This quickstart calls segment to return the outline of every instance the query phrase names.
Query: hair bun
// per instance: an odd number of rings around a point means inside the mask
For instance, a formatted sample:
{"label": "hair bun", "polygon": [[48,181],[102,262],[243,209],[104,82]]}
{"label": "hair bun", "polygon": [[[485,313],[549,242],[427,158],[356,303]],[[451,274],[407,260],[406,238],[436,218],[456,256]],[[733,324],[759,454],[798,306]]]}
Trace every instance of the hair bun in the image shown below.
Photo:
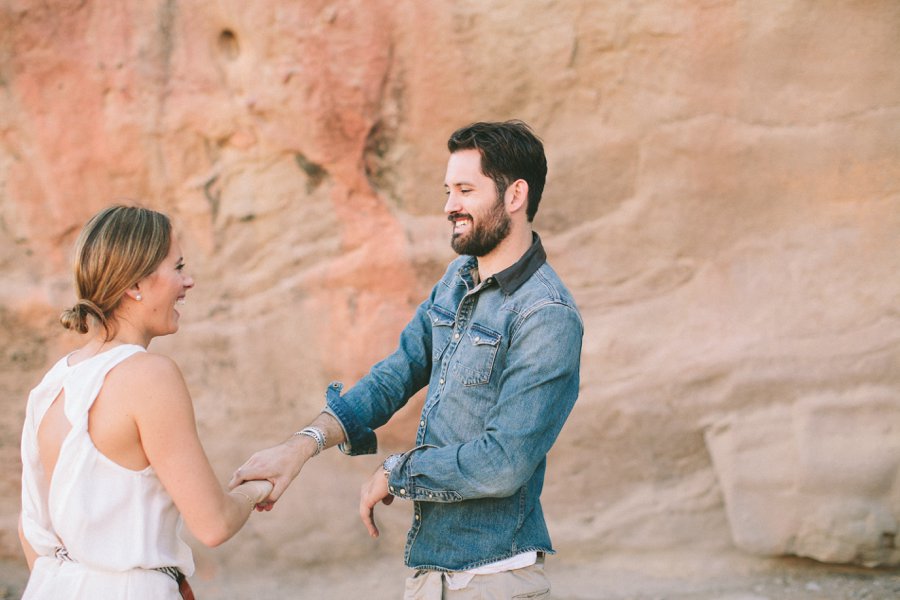
{"label": "hair bun", "polygon": [[79,299],[73,307],[64,311],[60,317],[61,324],[67,329],[71,329],[83,334],[88,332],[88,316],[94,316],[102,323],[106,323],[106,318],[102,310],[93,302],[87,299]]}

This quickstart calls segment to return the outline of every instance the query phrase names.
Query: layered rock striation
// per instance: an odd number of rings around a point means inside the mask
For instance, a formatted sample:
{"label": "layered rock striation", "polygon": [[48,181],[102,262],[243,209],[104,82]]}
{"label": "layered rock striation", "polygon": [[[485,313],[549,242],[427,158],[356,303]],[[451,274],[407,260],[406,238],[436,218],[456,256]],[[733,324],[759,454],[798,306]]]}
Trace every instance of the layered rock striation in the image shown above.
{"label": "layered rock striation", "polygon": [[[696,2],[392,2],[345,0],[305,2],[4,0],[0,5],[0,388],[5,416],[0,427],[0,545],[5,555],[17,554],[18,443],[26,393],[57,357],[80,342],[54,323],[60,311],[71,303],[70,250],[80,225],[97,209],[125,198],[171,213],[197,285],[188,297],[179,334],[153,343],[180,363],[195,400],[202,440],[223,479],[254,450],[275,443],[317,414],[329,380],[355,381],[395,345],[398,333],[452,256],[442,209],[447,134],[470,121],[522,118],[545,139],[551,172],[536,223],[554,266],[574,291],[586,323],[581,399],[550,457],[544,500],[552,534],[564,556],[741,548],[764,555],[796,554],[826,561],[897,566],[900,495],[900,63],[900,5],[891,0],[816,3],[803,0]],[[378,460],[327,455],[310,464],[273,513],[254,518],[234,552],[200,551],[201,575],[262,561],[291,565],[369,555],[379,549],[365,535],[355,513],[357,486]],[[379,433],[383,452],[410,446],[418,398]],[[398,561],[410,512],[402,505],[380,512]]]}

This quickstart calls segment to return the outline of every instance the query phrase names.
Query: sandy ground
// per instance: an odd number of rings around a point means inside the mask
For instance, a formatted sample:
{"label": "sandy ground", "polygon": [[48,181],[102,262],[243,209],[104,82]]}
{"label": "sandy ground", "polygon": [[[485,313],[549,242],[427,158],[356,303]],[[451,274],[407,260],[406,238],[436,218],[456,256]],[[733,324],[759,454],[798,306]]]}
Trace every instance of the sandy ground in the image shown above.
{"label": "sandy ground", "polygon": [[[762,560],[735,553],[724,552],[711,556],[620,556],[583,561],[560,557],[549,557],[547,566],[556,600],[889,600],[900,598],[900,569],[876,570],[826,565],[799,559],[780,559]],[[221,573],[215,580],[191,579],[198,600],[316,599],[400,598],[407,571],[398,560],[380,559],[351,567],[333,565],[299,568],[290,572]],[[0,564],[0,600],[19,598],[27,575],[23,563],[3,560]]]}

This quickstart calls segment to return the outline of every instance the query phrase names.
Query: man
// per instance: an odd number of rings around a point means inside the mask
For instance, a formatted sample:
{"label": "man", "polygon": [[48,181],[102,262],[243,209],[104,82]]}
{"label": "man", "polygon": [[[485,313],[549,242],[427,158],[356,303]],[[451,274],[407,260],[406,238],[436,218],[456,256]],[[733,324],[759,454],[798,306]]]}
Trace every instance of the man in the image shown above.
{"label": "man", "polygon": [[476,123],[456,131],[447,142],[450,153],[445,180],[447,199],[444,209],[452,225],[451,247],[459,254],[400,335],[399,347],[342,396],[340,384],[332,384],[326,394],[326,408],[311,424],[280,445],[256,454],[236,472],[231,485],[247,479],[270,479],[275,486],[265,510],[278,498],[308,459],[335,443],[350,455],[376,451],[375,429],[385,423],[422,387],[429,386],[412,450],[388,457],[362,488],[359,514],[372,536],[378,536],[373,507],[381,501],[388,505],[395,497],[414,502],[414,517],[406,545],[406,564],[417,571],[407,582],[406,598],[458,598],[527,596],[548,597],[550,585],[543,571],[544,554],[553,552],[540,501],[547,455],[577,399],[583,324],[572,297],[548,263],[539,237],[531,230],[548,171],[542,143],[523,122]]}

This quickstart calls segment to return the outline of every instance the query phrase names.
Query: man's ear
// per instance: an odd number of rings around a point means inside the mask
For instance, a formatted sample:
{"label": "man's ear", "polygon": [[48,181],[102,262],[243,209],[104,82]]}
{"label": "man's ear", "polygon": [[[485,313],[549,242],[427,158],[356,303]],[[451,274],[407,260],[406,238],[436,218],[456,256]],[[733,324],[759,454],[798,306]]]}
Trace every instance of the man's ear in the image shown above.
{"label": "man's ear", "polygon": [[511,214],[521,210],[527,209],[528,191],[528,183],[523,179],[518,179],[509,185],[506,191],[504,200],[506,205],[507,211]]}

